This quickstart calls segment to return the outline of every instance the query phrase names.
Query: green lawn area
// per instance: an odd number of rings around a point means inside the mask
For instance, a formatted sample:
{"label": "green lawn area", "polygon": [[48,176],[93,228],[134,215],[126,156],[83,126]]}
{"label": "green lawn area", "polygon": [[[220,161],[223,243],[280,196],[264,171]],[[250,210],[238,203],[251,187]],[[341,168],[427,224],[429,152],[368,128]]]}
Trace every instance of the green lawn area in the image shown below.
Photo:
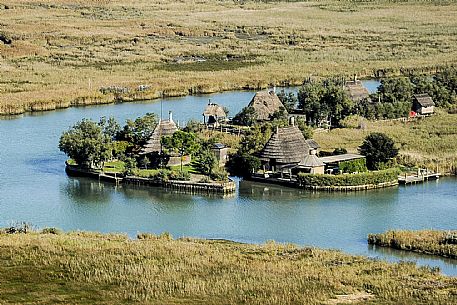
{"label": "green lawn area", "polygon": [[[112,161],[108,162],[105,162],[105,167],[104,165],[103,171],[109,173],[123,173],[125,169],[125,163],[122,161]],[[136,174],[142,177],[147,177],[155,174],[159,172],[159,169],[136,169]],[[199,174],[199,173],[194,164],[195,163],[190,163],[192,164],[183,165],[182,172],[187,172],[191,174]],[[175,166],[168,167],[171,171],[177,172],[181,172],[181,168],[180,164]]]}

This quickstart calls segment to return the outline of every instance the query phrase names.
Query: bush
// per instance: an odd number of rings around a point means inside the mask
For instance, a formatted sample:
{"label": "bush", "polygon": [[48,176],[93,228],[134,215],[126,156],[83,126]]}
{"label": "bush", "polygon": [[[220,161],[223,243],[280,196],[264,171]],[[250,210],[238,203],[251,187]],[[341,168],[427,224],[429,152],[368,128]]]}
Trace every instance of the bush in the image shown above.
{"label": "bush", "polygon": [[216,181],[227,181],[228,179],[228,174],[226,170],[222,168],[216,168],[218,169],[214,169],[211,175],[211,178]]}
{"label": "bush", "polygon": [[190,173],[183,171],[171,171],[168,177],[169,180],[187,181],[191,180],[190,179]]}
{"label": "bush", "polygon": [[334,175],[326,175],[298,173],[298,180],[301,186],[348,186],[369,185],[373,185],[390,182],[394,181],[398,179],[399,169],[396,168],[379,171],[354,174]]}
{"label": "bush", "polygon": [[358,173],[367,171],[366,161],[365,157],[361,159],[352,160],[341,162],[340,161],[339,168],[340,172],[343,173],[353,173],[357,172]]}
{"label": "bush", "polygon": [[62,231],[56,228],[52,227],[50,228],[44,228],[41,232],[41,234],[61,234],[62,232]]}

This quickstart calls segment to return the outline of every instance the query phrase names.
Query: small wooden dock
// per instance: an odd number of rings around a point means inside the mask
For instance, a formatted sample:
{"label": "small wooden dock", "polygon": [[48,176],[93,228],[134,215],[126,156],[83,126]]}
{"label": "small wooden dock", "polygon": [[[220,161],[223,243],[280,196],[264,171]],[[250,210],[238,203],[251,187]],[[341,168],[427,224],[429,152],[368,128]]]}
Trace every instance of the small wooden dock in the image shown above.
{"label": "small wooden dock", "polygon": [[432,180],[438,180],[441,175],[441,173],[429,172],[431,171],[425,170],[419,170],[417,174],[411,175],[406,174],[404,175],[399,175],[398,180],[399,184],[405,185],[421,183]]}

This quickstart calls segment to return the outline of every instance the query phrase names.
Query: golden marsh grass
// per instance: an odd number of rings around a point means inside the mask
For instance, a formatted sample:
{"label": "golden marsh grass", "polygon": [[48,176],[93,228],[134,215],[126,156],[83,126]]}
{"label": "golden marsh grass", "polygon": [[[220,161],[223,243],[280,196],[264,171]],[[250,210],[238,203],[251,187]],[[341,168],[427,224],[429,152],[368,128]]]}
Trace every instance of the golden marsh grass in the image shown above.
{"label": "golden marsh grass", "polygon": [[427,268],[418,268],[410,263],[392,264],[344,254],[340,252],[269,243],[262,245],[241,244],[223,241],[210,241],[191,239],[171,240],[167,234],[160,237],[142,234],[142,240],[130,240],[124,236],[81,233],[41,234],[36,233],[0,235],[0,270],[2,275],[0,293],[2,304],[322,304],[336,304],[339,297],[344,296],[354,297],[362,295],[369,296],[362,304],[398,304],[399,299],[404,304],[457,304],[457,279],[445,277]]}
{"label": "golden marsh grass", "polygon": [[9,45],[0,43],[0,114],[19,113],[26,111],[46,110],[78,104],[75,100],[83,97],[87,103],[113,102],[114,96],[99,96],[98,88],[114,85],[135,88],[142,83],[151,86],[147,92],[132,92],[123,98],[128,100],[220,91],[232,89],[265,87],[271,84],[299,84],[305,77],[341,74],[350,75],[369,76],[381,68],[397,73],[402,67],[426,71],[456,63],[457,5],[454,1],[340,1],[332,0],[301,2],[277,1],[273,2],[239,1],[184,0],[178,2],[169,0],[128,2],[117,0],[93,1],[37,1],[5,0],[0,7],[0,33],[13,40]]}

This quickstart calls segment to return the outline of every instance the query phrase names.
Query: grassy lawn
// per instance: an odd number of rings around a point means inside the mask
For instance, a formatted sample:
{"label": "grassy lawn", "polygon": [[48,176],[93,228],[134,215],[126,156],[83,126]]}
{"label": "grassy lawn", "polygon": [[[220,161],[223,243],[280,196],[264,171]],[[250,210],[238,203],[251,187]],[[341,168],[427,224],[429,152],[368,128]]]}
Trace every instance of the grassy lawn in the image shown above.
{"label": "grassy lawn", "polygon": [[[124,96],[125,100],[143,99],[246,88],[264,88],[272,85],[299,84],[308,76],[327,76],[337,74],[371,76],[380,70],[388,74],[398,73],[400,69],[413,69],[426,72],[440,66],[455,64],[457,56],[457,5],[455,1],[437,0],[396,1],[378,0],[370,1],[332,0],[310,1],[222,1],[164,0],[159,3],[143,0],[128,2],[119,0],[97,1],[44,0],[40,1],[6,0],[0,4],[1,35],[11,40],[10,44],[0,43],[0,114],[45,110],[80,105],[114,102],[113,94],[104,95],[99,92],[100,87],[118,86],[131,88],[130,92]],[[134,91],[140,85],[150,85],[150,91]]]}
{"label": "grassy lawn", "polygon": [[107,235],[80,232],[56,235],[32,233],[24,234],[0,234],[0,299],[2,304],[209,304],[338,304],[350,299],[361,304],[398,304],[400,299],[402,304],[457,304],[457,279],[442,276],[429,268],[418,268],[411,263],[393,264],[345,254],[337,251],[322,250],[270,243],[263,245],[241,244],[224,241],[209,241],[185,238],[180,240],[172,240],[166,235],[159,237],[144,235],[142,240],[129,240],[124,236],[111,234]]}
{"label": "grassy lawn", "polygon": [[[122,161],[111,161],[109,162],[105,162],[105,165],[103,169],[104,172],[117,173],[123,173],[125,169],[125,163]],[[140,176],[145,177],[152,175],[153,175],[159,172],[159,169],[137,169],[136,171]],[[182,170],[191,174],[199,174],[193,163],[189,163],[191,164],[183,165],[183,166]],[[181,168],[180,164],[175,166],[168,167],[171,171],[180,172]]]}

